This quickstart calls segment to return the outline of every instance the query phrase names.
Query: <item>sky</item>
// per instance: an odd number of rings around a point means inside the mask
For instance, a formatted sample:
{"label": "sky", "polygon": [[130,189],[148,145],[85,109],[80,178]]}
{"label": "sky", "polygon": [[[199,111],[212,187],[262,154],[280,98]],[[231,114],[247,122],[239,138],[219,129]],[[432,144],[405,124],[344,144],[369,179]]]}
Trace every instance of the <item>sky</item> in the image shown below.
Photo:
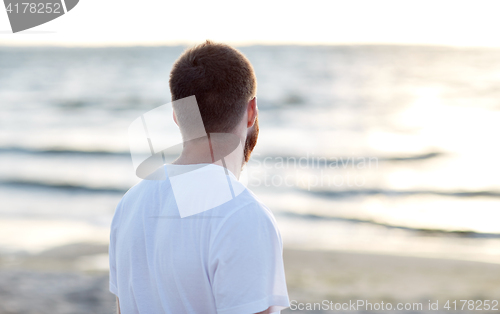
{"label": "sky", "polygon": [[498,16],[500,9],[500,1],[494,0],[455,1],[435,0],[393,0],[293,1],[271,0],[237,1],[197,0],[191,1],[137,0],[80,0],[79,4],[64,16],[29,30],[15,34],[11,32],[6,10],[0,10],[0,45],[120,46],[139,45],[168,45],[197,43],[206,39],[241,45],[260,44],[408,44],[500,47],[500,20]]}

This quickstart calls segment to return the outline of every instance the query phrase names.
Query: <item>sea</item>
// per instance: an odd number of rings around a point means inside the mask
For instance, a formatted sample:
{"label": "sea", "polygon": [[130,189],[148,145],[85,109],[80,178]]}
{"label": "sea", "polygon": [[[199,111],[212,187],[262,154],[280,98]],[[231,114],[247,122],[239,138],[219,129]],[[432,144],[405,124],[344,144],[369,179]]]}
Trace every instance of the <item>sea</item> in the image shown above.
{"label": "sea", "polygon": [[[335,250],[471,260],[500,264],[500,147],[500,49],[427,46],[361,45],[313,46],[257,46],[238,47],[253,64],[258,81],[257,101],[259,110],[260,133],[257,145],[241,179],[274,214],[281,231],[285,247],[309,250]],[[169,73],[174,62],[186,47],[182,46],[155,47],[70,48],[66,47],[0,47],[0,252],[37,252],[55,246],[78,242],[107,241],[110,223],[117,203],[126,191],[139,181],[131,159],[128,128],[142,114],[170,102]]]}

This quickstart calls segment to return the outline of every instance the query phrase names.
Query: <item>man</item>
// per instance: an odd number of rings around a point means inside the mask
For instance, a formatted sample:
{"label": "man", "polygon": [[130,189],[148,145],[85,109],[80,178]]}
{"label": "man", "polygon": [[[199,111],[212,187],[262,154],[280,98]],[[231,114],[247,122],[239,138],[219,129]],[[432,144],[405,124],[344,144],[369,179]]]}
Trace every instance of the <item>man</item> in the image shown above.
{"label": "man", "polygon": [[[258,113],[256,101],[256,78],[250,62],[238,51],[230,46],[207,41],[184,52],[174,65],[170,75],[170,86],[173,102],[174,120],[179,126],[183,139],[183,150],[179,158],[170,165],[163,166],[129,190],[118,205],[112,222],[109,253],[110,257],[110,291],[116,295],[119,313],[179,314],[183,313],[224,314],[277,313],[289,306],[282,256],[282,241],[272,213],[247,189],[238,182],[241,169],[249,159],[258,137]],[[201,116],[202,131],[195,122],[197,115]],[[197,104],[194,109],[187,100],[193,100]],[[158,179],[164,173],[166,178]]]}

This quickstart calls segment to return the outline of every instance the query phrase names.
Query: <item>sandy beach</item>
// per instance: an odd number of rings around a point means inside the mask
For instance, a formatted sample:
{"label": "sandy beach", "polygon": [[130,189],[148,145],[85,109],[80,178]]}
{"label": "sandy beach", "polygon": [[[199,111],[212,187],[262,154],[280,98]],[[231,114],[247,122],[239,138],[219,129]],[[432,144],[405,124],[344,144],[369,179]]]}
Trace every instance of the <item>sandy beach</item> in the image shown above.
{"label": "sandy beach", "polygon": [[[290,299],[301,303],[320,302],[327,300],[336,303],[355,302],[359,299],[373,303],[390,302],[394,307],[398,303],[422,303],[422,311],[409,310],[400,312],[411,313],[425,313],[450,312],[443,308],[447,300],[453,301],[457,299],[457,304],[463,304],[458,300],[498,300],[500,296],[500,265],[467,261],[400,256],[342,252],[338,251],[326,252],[291,250],[285,250],[284,254]],[[432,303],[439,302],[439,311],[429,311],[428,306],[430,299]],[[347,313],[371,313],[360,307],[359,311],[345,311]],[[312,311],[294,311],[288,310],[283,313],[316,313]],[[339,313],[344,311],[317,311],[317,313]]]}
{"label": "sandy beach", "polygon": [[[321,302],[346,303],[362,300],[373,304],[383,302],[395,305],[399,302],[406,303],[422,303],[422,310],[394,311],[412,313],[440,313],[448,312],[443,307],[447,300],[457,300],[457,305],[461,306],[460,300],[500,300],[500,265],[477,262],[343,252],[339,251],[312,251],[285,249],[284,255],[290,300],[298,306]],[[102,244],[80,243],[57,247],[35,254],[5,254],[0,256],[0,314],[63,313],[114,313],[114,296],[108,292],[107,255],[107,246]],[[297,310],[287,309],[282,313],[380,313],[385,311],[370,311],[363,307],[355,310]],[[429,299],[432,303],[439,302],[439,311],[428,310]]]}

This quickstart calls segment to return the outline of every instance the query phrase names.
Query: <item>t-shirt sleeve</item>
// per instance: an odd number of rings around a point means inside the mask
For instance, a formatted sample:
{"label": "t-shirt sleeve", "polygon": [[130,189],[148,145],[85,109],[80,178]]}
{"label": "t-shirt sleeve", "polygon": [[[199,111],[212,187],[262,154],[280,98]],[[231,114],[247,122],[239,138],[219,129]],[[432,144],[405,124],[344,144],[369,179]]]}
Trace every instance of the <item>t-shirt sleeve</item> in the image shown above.
{"label": "t-shirt sleeve", "polygon": [[117,296],[118,296],[117,280],[116,261],[116,242],[117,222],[119,218],[119,209],[121,205],[121,201],[117,207],[113,218],[110,230],[110,240],[108,252],[109,256],[109,291]]}
{"label": "t-shirt sleeve", "polygon": [[209,265],[212,288],[217,308],[217,314],[243,314],[257,313],[265,310],[270,307],[273,314],[289,306],[282,254],[282,241],[273,216],[268,210],[257,204],[247,206],[238,210],[223,222],[216,233],[210,247]]}
{"label": "t-shirt sleeve", "polygon": [[113,235],[112,233],[110,238],[109,253],[109,291],[117,296],[118,296],[117,282],[116,277],[116,265],[115,252],[113,240]]}

